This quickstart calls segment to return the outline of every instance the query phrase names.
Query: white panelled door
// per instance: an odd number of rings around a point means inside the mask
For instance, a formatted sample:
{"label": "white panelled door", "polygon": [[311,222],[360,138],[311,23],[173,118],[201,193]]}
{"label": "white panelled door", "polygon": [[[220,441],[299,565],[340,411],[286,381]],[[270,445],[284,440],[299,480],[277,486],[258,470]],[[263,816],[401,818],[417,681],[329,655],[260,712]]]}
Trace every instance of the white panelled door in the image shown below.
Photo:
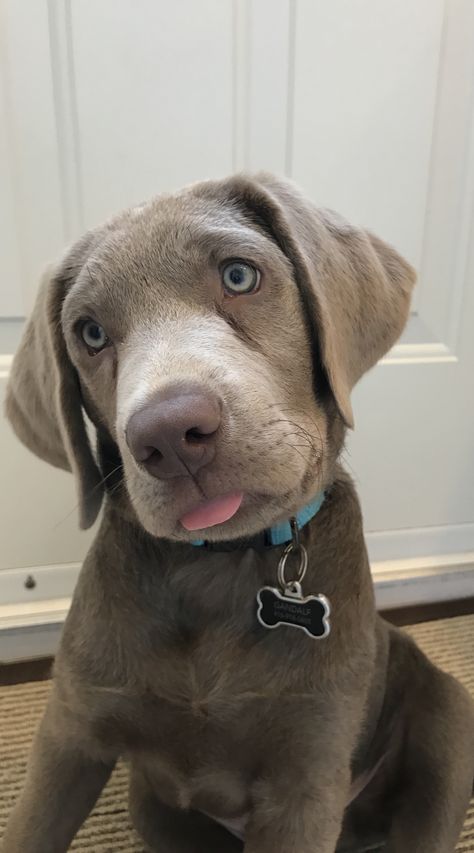
{"label": "white panelled door", "polygon": [[[293,177],[317,204],[333,207],[396,245],[421,273],[409,326],[403,339],[353,394],[357,431],[349,438],[346,459],[359,485],[374,564],[383,602],[468,593],[474,557],[474,322],[473,185],[474,4],[467,0],[305,0],[4,0],[1,11],[0,166],[0,387],[4,387],[13,346],[31,302],[42,267],[84,230],[122,207],[201,178],[221,176],[239,169],[267,169]],[[46,599],[68,596],[90,537],[77,532],[71,479],[38,461],[23,450],[2,421],[0,431],[2,483],[0,511],[0,614],[14,621],[19,606],[36,599],[40,622]],[[406,579],[405,592],[390,593],[393,583]],[[36,588],[24,588],[26,575],[35,575]]]}
{"label": "white panelled door", "polygon": [[290,173],[318,203],[336,208],[395,244],[420,272],[413,314],[403,342],[361,383],[355,394],[356,431],[349,444],[350,460],[360,484],[368,529],[379,533],[373,538],[373,553],[380,559],[462,549],[474,552],[474,317],[473,238],[474,152],[473,148],[474,6],[469,0],[365,0],[357,5],[357,16],[350,0],[333,0],[329,3],[300,0],[295,6],[292,129],[289,160]]}

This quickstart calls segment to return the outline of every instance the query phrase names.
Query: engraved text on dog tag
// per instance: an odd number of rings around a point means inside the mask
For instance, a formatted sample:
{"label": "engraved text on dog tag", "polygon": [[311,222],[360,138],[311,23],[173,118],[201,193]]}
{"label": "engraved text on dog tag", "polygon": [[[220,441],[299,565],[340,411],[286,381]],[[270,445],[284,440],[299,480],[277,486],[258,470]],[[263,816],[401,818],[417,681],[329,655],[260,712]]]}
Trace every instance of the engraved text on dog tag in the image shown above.
{"label": "engraved text on dog tag", "polygon": [[322,639],[328,636],[330,629],[329,617],[331,612],[329,602],[324,595],[315,595],[303,596],[300,583],[293,583],[282,592],[274,587],[264,587],[260,589],[257,595],[258,610],[257,614],[259,622],[266,628],[273,629],[281,625],[286,625],[301,629],[314,639]]}

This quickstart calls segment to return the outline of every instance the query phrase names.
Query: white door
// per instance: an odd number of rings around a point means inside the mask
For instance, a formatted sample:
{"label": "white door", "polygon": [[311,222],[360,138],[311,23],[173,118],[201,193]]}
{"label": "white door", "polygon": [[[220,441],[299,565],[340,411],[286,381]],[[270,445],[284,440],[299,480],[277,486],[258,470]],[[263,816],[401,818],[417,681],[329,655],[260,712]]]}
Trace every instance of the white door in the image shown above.
{"label": "white door", "polygon": [[[354,395],[356,425],[345,458],[359,485],[380,597],[384,603],[460,595],[473,591],[474,541],[474,409],[471,374],[474,368],[473,153],[474,4],[465,0],[244,0],[4,0],[1,12],[0,165],[0,387],[4,388],[10,358],[43,266],[82,231],[122,207],[192,180],[263,168],[293,177],[318,204],[332,207],[394,243],[421,273],[413,311],[403,342],[360,384]],[[25,452],[1,421],[0,574],[0,626],[34,625],[61,619],[90,536],[77,532],[72,481]],[[37,586],[23,586],[30,573]]]}
{"label": "white door", "polygon": [[[468,0],[366,0],[355,4],[349,0],[298,0],[292,6],[291,118],[286,169],[318,203],[336,208],[395,244],[420,272],[410,323],[401,342],[360,385],[354,395],[356,430],[348,445],[347,458],[359,484],[372,556],[376,562],[406,558],[408,570],[414,558],[425,558],[425,567],[439,563],[459,573],[471,561],[474,550],[474,256],[473,206],[474,192],[474,4]],[[474,593],[474,579],[467,576],[464,591]]]}

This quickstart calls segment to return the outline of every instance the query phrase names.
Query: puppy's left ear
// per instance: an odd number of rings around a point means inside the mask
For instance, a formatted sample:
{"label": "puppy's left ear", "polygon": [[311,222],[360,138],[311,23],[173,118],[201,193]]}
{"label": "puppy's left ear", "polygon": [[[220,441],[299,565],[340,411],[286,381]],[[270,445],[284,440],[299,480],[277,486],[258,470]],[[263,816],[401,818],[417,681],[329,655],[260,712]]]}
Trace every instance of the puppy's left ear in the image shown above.
{"label": "puppy's left ear", "polygon": [[242,176],[221,183],[220,187],[246,212],[252,223],[265,231],[277,244],[291,262],[310,328],[314,351],[321,362],[340,414],[347,426],[353,426],[353,415],[350,397],[351,389],[361,376],[385,354],[400,336],[408,317],[411,295],[416,278],[415,271],[393,248],[362,228],[353,227],[341,217],[330,211],[318,209],[290,183],[266,174],[260,174],[252,179]]}
{"label": "puppy's left ear", "polygon": [[78,376],[69,358],[61,326],[61,311],[69,280],[67,264],[63,264],[60,268],[48,270],[43,277],[35,304],[13,363],[7,388],[6,413],[17,435],[26,446],[41,458],[57,467],[72,471],[75,476],[80,508],[80,523],[82,528],[87,528],[95,521],[101,505],[103,493],[102,477],[93,455],[85,424]]}

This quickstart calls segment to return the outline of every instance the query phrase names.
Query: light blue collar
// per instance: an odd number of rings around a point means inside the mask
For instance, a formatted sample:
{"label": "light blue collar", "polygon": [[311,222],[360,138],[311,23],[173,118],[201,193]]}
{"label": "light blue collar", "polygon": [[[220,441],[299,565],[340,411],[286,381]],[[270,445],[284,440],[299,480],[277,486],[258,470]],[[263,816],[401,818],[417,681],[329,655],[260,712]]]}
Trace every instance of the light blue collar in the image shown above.
{"label": "light blue collar", "polygon": [[[263,531],[255,537],[251,537],[244,539],[235,540],[235,542],[215,543],[209,543],[205,540],[195,540],[191,544],[198,547],[208,546],[210,550],[231,550],[246,547],[274,547],[280,545],[289,543],[292,539],[292,534],[290,520],[275,525]],[[325,499],[325,492],[321,490],[311,502],[298,511],[295,517],[299,529],[301,529],[313,519],[321,508]]]}
{"label": "light blue collar", "polygon": [[[297,512],[296,517],[297,527],[301,529],[314,518],[320,509],[325,499],[325,492],[322,491],[307,505]],[[274,546],[289,543],[292,539],[292,534],[290,521],[285,521],[273,526],[268,529],[269,543]]]}

